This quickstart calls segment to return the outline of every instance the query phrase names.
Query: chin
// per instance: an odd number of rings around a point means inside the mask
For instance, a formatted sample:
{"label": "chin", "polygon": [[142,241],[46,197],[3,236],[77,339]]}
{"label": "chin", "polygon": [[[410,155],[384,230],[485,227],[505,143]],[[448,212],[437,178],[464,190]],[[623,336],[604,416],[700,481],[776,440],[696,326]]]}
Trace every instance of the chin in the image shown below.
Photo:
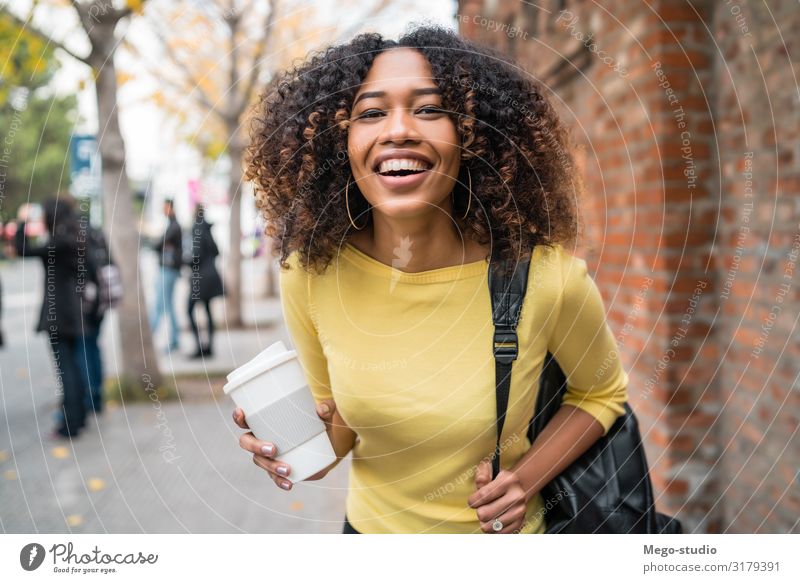
{"label": "chin", "polygon": [[407,194],[398,194],[394,193],[385,195],[380,202],[378,209],[381,213],[391,218],[412,218],[424,216],[434,212],[445,212],[435,203],[422,196],[412,192]]}

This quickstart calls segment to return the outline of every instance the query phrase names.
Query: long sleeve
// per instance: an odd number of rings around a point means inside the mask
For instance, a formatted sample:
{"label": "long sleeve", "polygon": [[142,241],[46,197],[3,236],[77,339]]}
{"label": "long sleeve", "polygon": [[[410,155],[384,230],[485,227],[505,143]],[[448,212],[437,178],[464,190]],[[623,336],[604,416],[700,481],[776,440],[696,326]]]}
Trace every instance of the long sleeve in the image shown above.
{"label": "long sleeve", "polygon": [[45,257],[48,250],[48,245],[38,245],[26,237],[25,233],[26,223],[21,221],[17,223],[17,229],[15,235],[15,246],[17,254],[22,257]]}
{"label": "long sleeve", "polygon": [[560,251],[563,289],[559,314],[548,347],[567,377],[567,388],[563,403],[577,407],[587,412],[597,419],[603,428],[604,436],[618,417],[624,413],[629,378],[622,366],[616,341],[607,323],[603,299],[595,283],[589,274],[584,260],[574,256],[562,247]]}
{"label": "long sleeve", "polygon": [[18,222],[15,237],[15,245],[18,256],[47,258],[49,254],[57,253],[59,257],[69,253],[77,253],[77,235],[69,232],[64,225],[57,226],[53,232],[49,234],[49,238],[45,244],[39,244],[28,238],[25,234],[25,222]]}
{"label": "long sleeve", "polygon": [[281,269],[279,274],[281,304],[286,324],[313,395],[317,402],[327,399],[332,399],[327,360],[325,356],[311,315],[310,288],[312,276],[300,267],[296,252],[286,258],[292,269]]}

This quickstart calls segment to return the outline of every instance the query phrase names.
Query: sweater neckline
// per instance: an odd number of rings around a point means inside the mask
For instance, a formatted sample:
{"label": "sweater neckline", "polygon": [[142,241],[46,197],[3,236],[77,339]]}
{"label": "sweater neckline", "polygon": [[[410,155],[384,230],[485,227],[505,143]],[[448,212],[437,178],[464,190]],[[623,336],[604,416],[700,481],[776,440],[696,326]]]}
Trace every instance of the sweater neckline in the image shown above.
{"label": "sweater neckline", "polygon": [[489,259],[483,259],[459,265],[450,266],[412,273],[405,272],[379,261],[353,246],[350,242],[346,242],[343,247],[342,257],[363,270],[378,276],[398,282],[414,284],[422,284],[460,280],[488,274]]}

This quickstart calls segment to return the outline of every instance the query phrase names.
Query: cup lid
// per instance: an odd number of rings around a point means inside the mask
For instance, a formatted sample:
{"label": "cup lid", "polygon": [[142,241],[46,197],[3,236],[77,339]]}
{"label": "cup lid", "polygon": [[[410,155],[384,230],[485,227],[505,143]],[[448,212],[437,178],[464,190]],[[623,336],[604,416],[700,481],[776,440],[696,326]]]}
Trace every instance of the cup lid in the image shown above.
{"label": "cup lid", "polygon": [[228,381],[222,389],[226,395],[239,386],[265,371],[279,365],[292,358],[296,357],[296,351],[287,349],[283,341],[279,341],[272,344],[246,363],[233,371],[226,377]]}

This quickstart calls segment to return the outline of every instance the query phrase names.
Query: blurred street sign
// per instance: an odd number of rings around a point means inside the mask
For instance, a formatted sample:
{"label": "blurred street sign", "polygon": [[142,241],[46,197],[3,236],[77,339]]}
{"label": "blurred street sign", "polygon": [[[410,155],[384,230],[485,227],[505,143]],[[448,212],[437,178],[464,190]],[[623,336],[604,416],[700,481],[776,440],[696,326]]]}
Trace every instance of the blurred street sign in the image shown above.
{"label": "blurred street sign", "polygon": [[101,192],[101,175],[100,160],[95,135],[85,135],[73,134],[70,139],[70,175],[71,183],[70,190],[72,195],[78,199],[89,199],[91,203],[91,222],[95,225],[99,225],[102,215]]}

